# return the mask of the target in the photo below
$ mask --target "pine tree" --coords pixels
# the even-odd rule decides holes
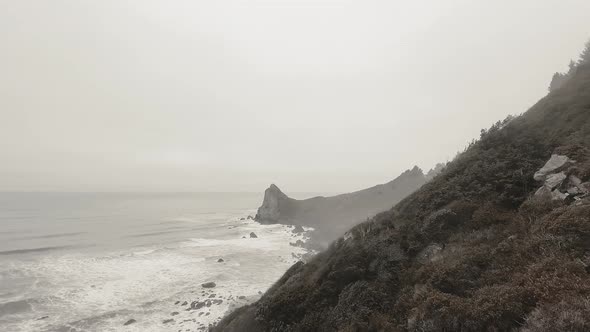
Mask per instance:
[[[580,64],[585,63],[589,63],[590,61],[590,40],[585,44],[585,48],[582,53],[581,53],[579,62]]]
[[[553,76],[553,77],[550,83],[549,90],[550,92],[556,90],[563,85],[567,77],[567,75],[562,74],[558,72],[556,72]]]
[[[570,60],[569,66],[569,70],[567,74],[571,74],[575,71],[577,64],[574,60]]]

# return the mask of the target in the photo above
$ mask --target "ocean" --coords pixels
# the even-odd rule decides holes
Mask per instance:
[[[289,244],[306,239],[304,235],[294,234],[288,225],[261,225],[250,219],[262,201],[262,194],[242,193],[0,193],[0,331],[203,331],[230,310],[256,300],[267,289],[293,264],[306,254],[306,250]],[[216,287],[204,288],[202,284],[214,281]],[[249,237],[252,232],[258,237]]]

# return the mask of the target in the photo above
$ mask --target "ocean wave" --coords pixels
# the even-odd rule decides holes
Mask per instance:
[[[52,238],[69,237],[84,234],[88,233],[86,232],[72,232],[68,233],[59,233],[43,235],[35,236],[21,237],[17,239],[20,240],[26,239],[24,240],[33,239],[47,239]]]
[[[31,253],[40,252],[53,251],[55,250],[68,249],[76,246],[52,246],[50,247],[45,247],[33,248],[21,249],[2,251],[0,251],[0,255],[4,256],[9,255],[14,255]]]
[[[147,237],[160,235],[173,233],[177,233],[182,232],[187,230],[185,229],[179,229],[175,230],[168,230],[153,232],[143,233],[130,235],[126,237],[134,238],[141,237]]]

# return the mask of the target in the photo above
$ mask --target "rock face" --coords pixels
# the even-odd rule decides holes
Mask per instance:
[[[318,244],[323,246],[343,235],[346,230],[359,223],[381,212],[385,211],[419,188],[444,168],[441,163],[426,175],[417,166],[403,173],[399,177],[388,183],[351,193],[328,197],[316,197],[303,200],[292,199],[282,192],[274,183],[265,191],[264,200],[255,217],[258,222],[266,224],[279,223],[313,227],[312,239]]]
[[[255,220],[265,223],[276,223],[280,220],[282,215],[281,210],[283,212],[289,209],[291,204],[293,200],[283,193],[275,184],[271,184],[265,191],[263,202],[260,208],[259,208],[255,217]]]

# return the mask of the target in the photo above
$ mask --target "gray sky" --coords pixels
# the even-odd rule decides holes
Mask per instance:
[[[520,114],[546,93],[553,72],[565,70],[570,58],[576,58],[590,34],[590,0],[511,0],[493,1],[453,0],[400,1],[290,0],[245,1],[53,0],[0,0],[0,190],[114,191],[262,191],[271,181],[288,191],[345,192],[385,182],[415,164],[427,170],[437,162],[452,159],[481,129],[510,114]]]

